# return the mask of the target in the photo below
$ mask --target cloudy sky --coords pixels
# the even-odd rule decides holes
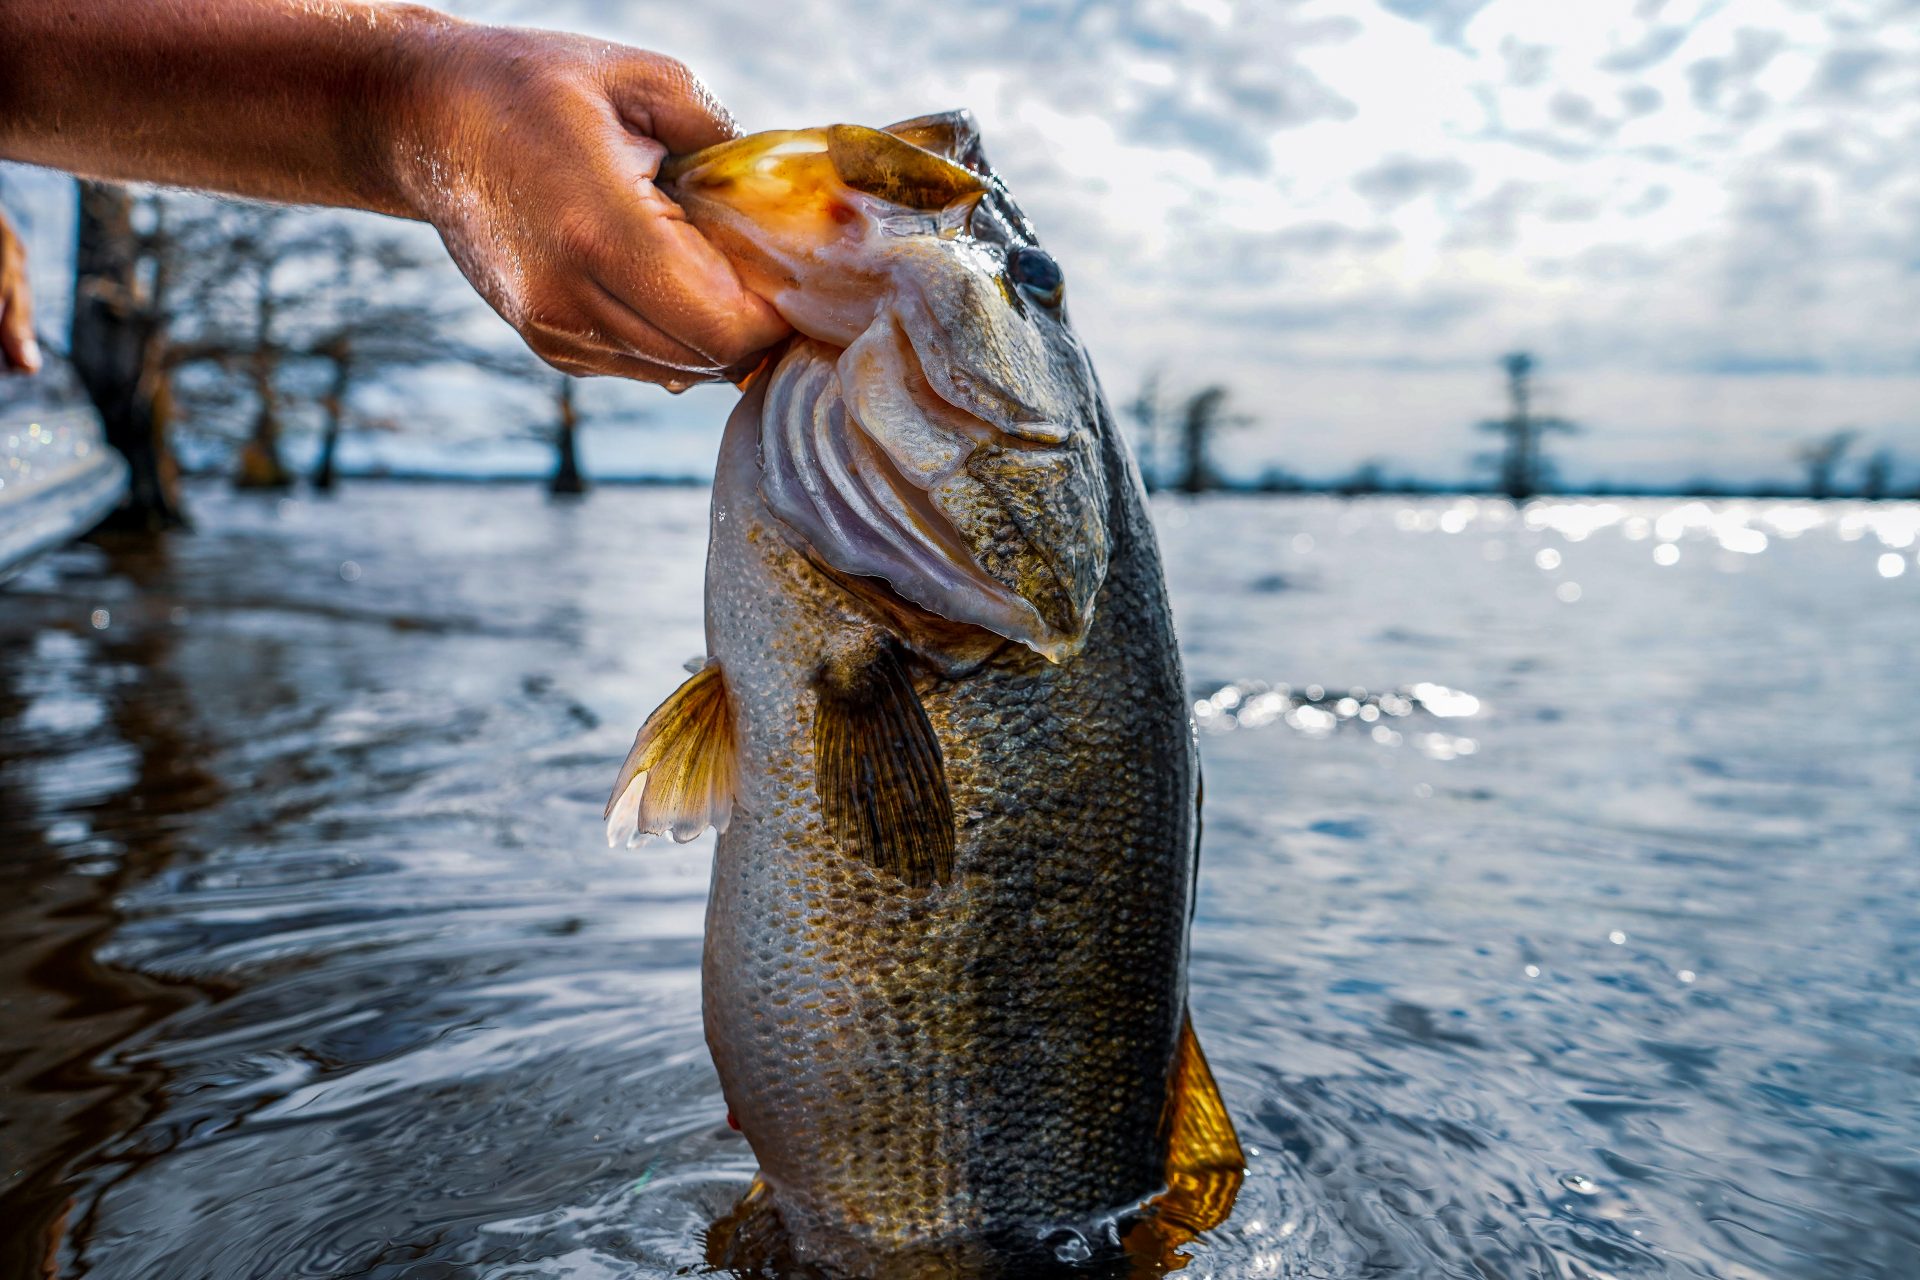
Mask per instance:
[[[750,129],[845,120],[874,123],[964,104],[981,117],[990,153],[1068,271],[1070,309],[1115,399],[1129,398],[1144,370],[1161,367],[1174,387],[1225,381],[1253,422],[1225,450],[1234,469],[1337,473],[1370,456],[1423,476],[1459,476],[1483,444],[1470,427],[1499,406],[1498,354],[1524,346],[1540,357],[1551,407],[1586,427],[1561,450],[1569,480],[1789,476],[1796,442],[1845,425],[1905,455],[1905,474],[1920,481],[1920,0],[1140,0],[1134,3],[912,3],[902,0],[713,0],[665,5],[626,0],[464,0],[444,6],[472,17],[580,29],[677,54],[703,75]],[[702,456],[721,403],[712,394],[663,403],[678,459]]]

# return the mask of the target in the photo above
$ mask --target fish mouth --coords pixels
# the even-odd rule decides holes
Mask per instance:
[[[761,494],[776,517],[801,535],[817,558],[841,574],[882,581],[899,598],[940,619],[982,628],[1060,662],[1083,645],[1106,562],[1104,483],[1085,433],[1043,428],[1021,436],[997,429],[943,395],[900,326],[884,314],[848,348],[801,337],[793,342],[771,373],[761,420]]]

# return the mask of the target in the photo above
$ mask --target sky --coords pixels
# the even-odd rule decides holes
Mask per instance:
[[[1920,0],[1141,0],[1131,3],[910,3],[900,0],[717,0],[669,5],[616,0],[467,0],[442,6],[475,19],[574,29],[676,54],[703,76],[749,130],[848,121],[874,124],[962,105],[980,117],[989,154],[1067,272],[1069,309],[1114,402],[1130,400],[1149,369],[1176,391],[1224,382],[1250,423],[1222,442],[1225,469],[1248,478],[1269,467],[1329,477],[1376,457],[1393,473],[1456,479],[1489,444],[1473,424],[1501,410],[1500,353],[1525,347],[1539,358],[1547,407],[1584,428],[1555,446],[1567,482],[1674,483],[1705,474],[1735,481],[1794,476],[1799,443],[1843,426],[1903,456],[1902,478],[1920,477]],[[588,439],[589,458],[625,470],[643,455],[670,473],[706,469],[728,396],[712,391],[654,402],[653,431]],[[62,235],[50,195],[40,234]],[[2,199],[31,186],[12,171]]]

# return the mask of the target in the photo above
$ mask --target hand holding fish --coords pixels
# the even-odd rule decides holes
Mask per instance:
[[[543,359],[568,373],[621,375],[679,388],[723,375],[728,367],[783,337],[788,328],[769,304],[743,287],[734,269],[653,182],[667,154],[698,150],[736,135],[732,120],[688,69],[671,58],[576,37],[468,27],[453,40],[454,55],[438,62],[411,154],[401,158],[409,205],[438,228],[465,275]]]
[[[700,149],[735,135],[733,122],[693,74],[673,59],[603,41],[465,23],[423,8],[348,0],[208,0],[189,6],[155,6],[139,0],[81,0],[73,4],[0,6],[0,156],[101,178],[166,183],[284,202],[358,208],[432,223],[467,278],[546,361],[570,373],[628,376],[678,387],[713,378],[788,333],[787,326],[653,184],[667,153]]]
[[[38,371],[41,361],[38,345],[33,333],[31,300],[29,292],[24,249],[19,237],[4,215],[0,213],[0,373],[10,372],[33,373]]]

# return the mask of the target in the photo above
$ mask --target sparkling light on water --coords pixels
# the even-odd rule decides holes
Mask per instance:
[[[1347,724],[1371,725],[1370,739],[1384,746],[1400,746],[1404,734],[1382,722],[1382,718],[1401,719],[1421,714],[1440,720],[1478,715],[1483,705],[1477,696],[1429,681],[1377,694],[1358,686],[1341,693],[1312,683],[1297,691],[1290,685],[1248,680],[1223,685],[1192,703],[1196,726],[1213,734],[1260,728],[1278,722],[1309,737],[1325,737]],[[1479,744],[1475,739],[1442,733],[1423,733],[1414,739],[1424,754],[1436,759],[1451,759],[1476,753]]]
[[[1466,498],[1441,509],[1401,507],[1392,514],[1395,528],[1409,533],[1495,531],[1516,524],[1529,535],[1557,537],[1568,543],[1583,542],[1610,528],[1628,542],[1654,541],[1653,563],[1666,568],[1681,562],[1683,541],[1708,539],[1732,556],[1760,557],[1777,544],[1825,531],[1843,542],[1871,541],[1882,549],[1903,553],[1920,546],[1920,505],[1912,502],[1707,500],[1693,499],[1678,502],[1652,515],[1632,514],[1627,506],[1614,501],[1561,498],[1533,500],[1517,511],[1509,503]],[[1532,563],[1543,572],[1555,572],[1565,565],[1564,551],[1552,545],[1531,548]],[[1492,563],[1507,557],[1507,541],[1496,537],[1482,544],[1482,557]],[[1875,562],[1883,577],[1901,577],[1905,570],[1882,557]],[[1739,563],[1724,556],[1708,562],[1727,572],[1738,571]]]
[[[1442,717],[1464,717],[1476,715],[1481,710],[1481,701],[1474,695],[1429,682],[1420,682],[1411,686],[1410,692],[1413,698],[1432,714]]]

